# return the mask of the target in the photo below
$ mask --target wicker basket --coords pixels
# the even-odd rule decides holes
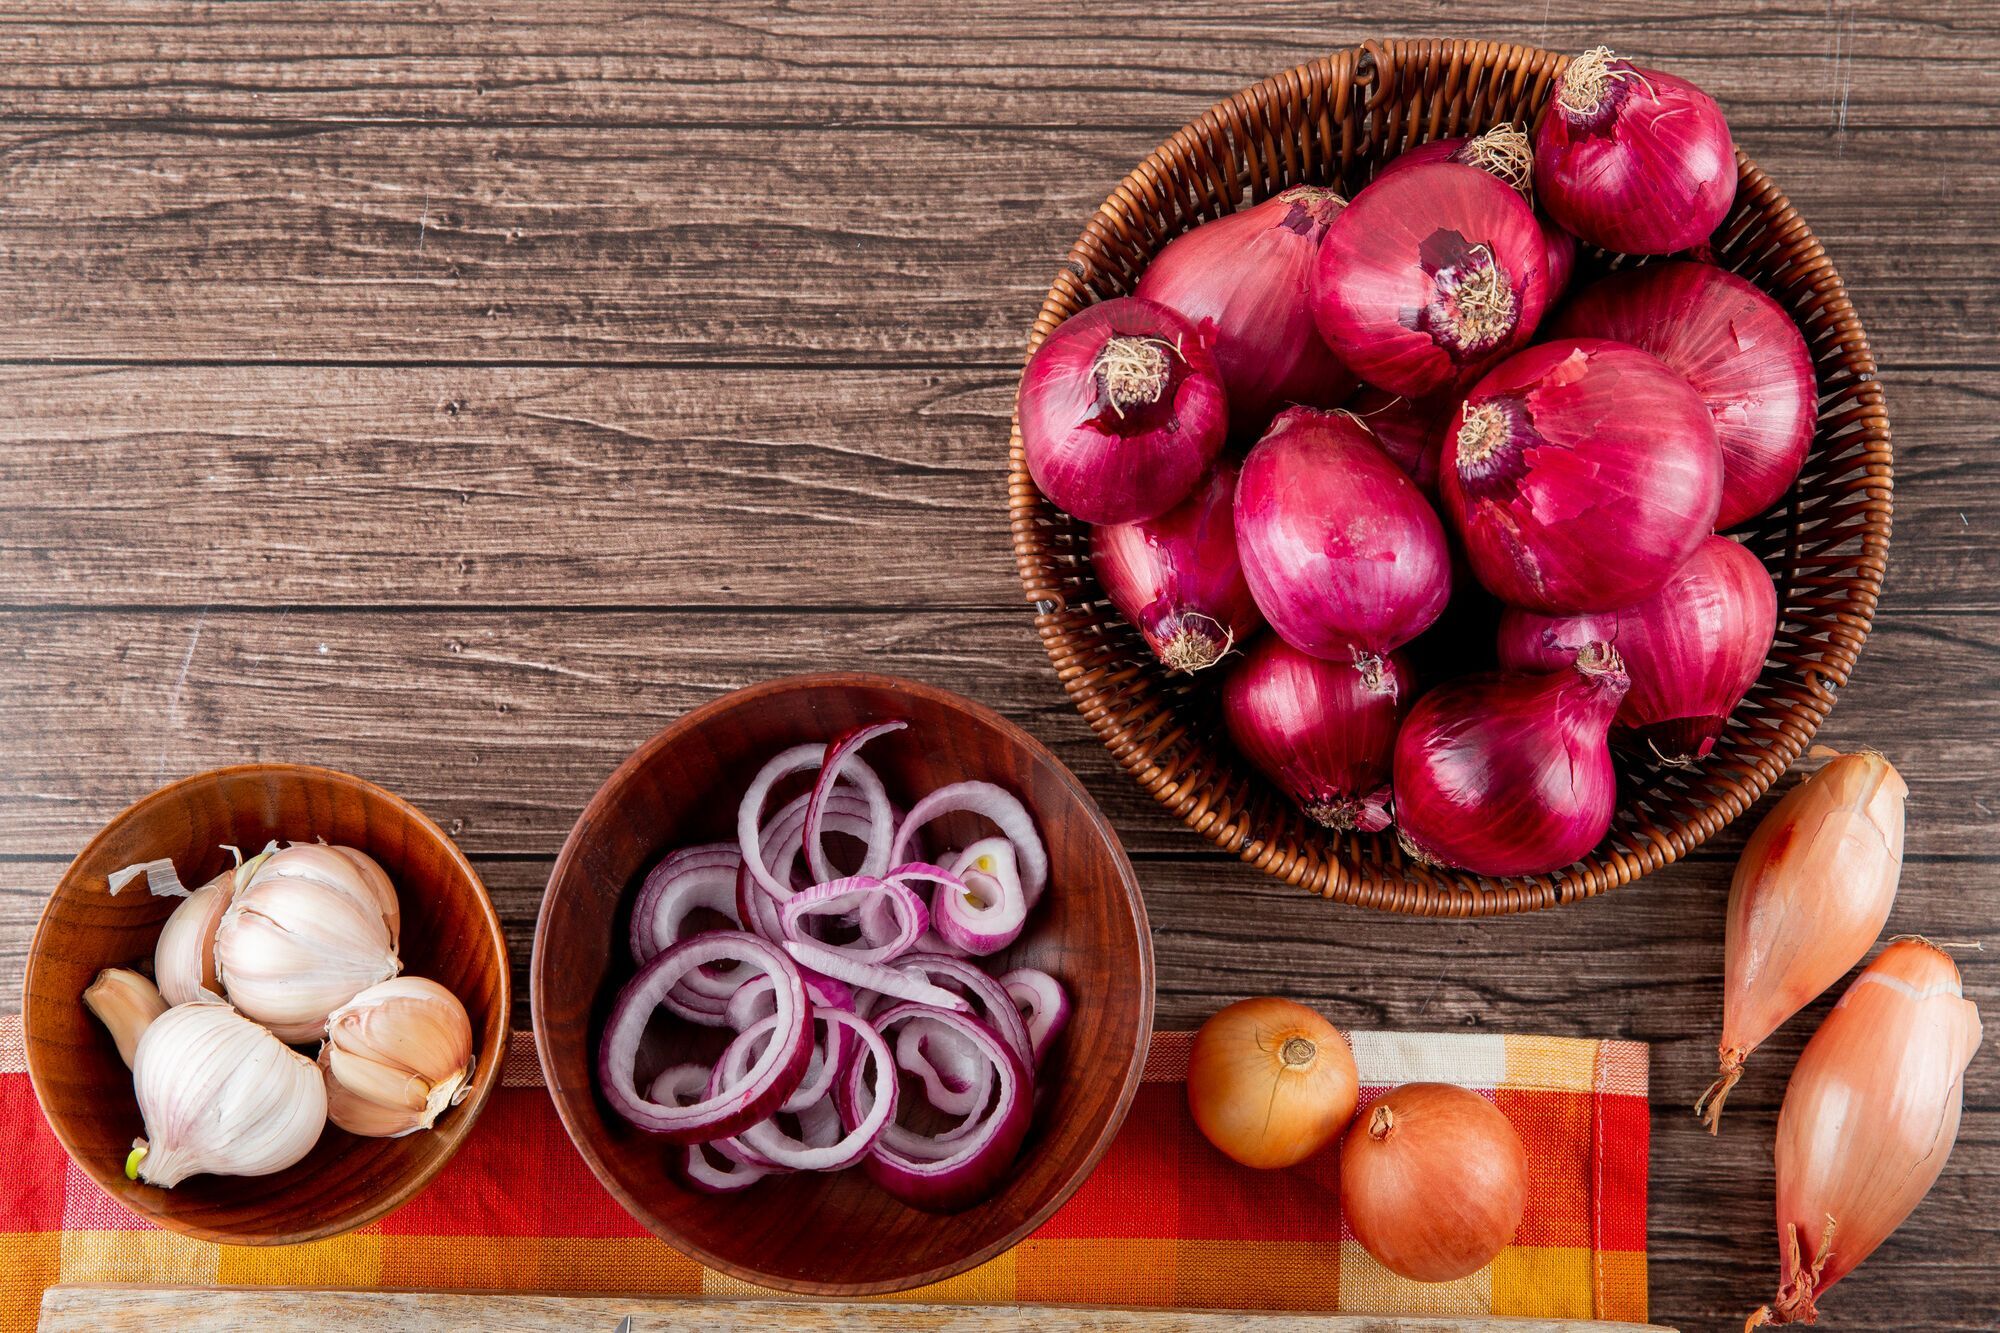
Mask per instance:
[[[1682,771],[1620,761],[1620,808],[1608,838],[1589,859],[1549,876],[1500,880],[1426,868],[1403,857],[1392,835],[1335,834],[1314,824],[1235,753],[1220,733],[1211,684],[1170,677],[1104,597],[1089,567],[1086,528],[1053,508],[1027,474],[1017,420],[1010,451],[1009,508],[1018,567],[1045,646],[1065,691],[1116,758],[1157,800],[1214,843],[1291,884],[1337,900],[1416,915],[1486,915],[1542,908],[1601,893],[1678,859],[1752,805],[1805,748],[1852,669],[1877,603],[1891,529],[1891,439],[1870,348],[1838,275],[1811,231],[1760,169],[1739,154],[1739,197],[1712,244],[1718,261],[1753,281],[1794,315],[1814,356],[1821,406],[1813,450],[1791,493],[1743,534],[1777,580],[1781,620],[1769,664],[1706,761]],[[1124,179],[1087,225],[1045,299],[1030,339],[1030,351],[1066,318],[1095,301],[1128,293],[1153,253],[1185,229],[1297,184],[1334,184],[1351,193],[1403,147],[1536,118],[1567,58],[1531,47],[1464,41],[1386,41],[1329,55],[1236,94],[1176,133]]]

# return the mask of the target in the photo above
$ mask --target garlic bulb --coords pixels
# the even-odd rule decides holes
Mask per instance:
[[[218,975],[231,1005],[287,1042],[303,1042],[324,1036],[327,1015],[366,988],[396,975],[402,968],[396,953],[400,920],[394,892],[378,864],[352,849],[297,843],[271,854],[236,893],[218,928],[213,949]]]
[[[136,1141],[125,1165],[127,1177],[168,1188],[197,1173],[250,1176],[279,1172],[302,1159],[318,1141],[326,1120],[326,1092],[315,1064],[227,1005],[204,1002],[173,1007],[152,1022],[138,1043],[133,1066],[134,1087],[148,1137]]]
[[[151,1023],[168,1009],[168,1004],[150,980],[137,972],[122,968],[108,968],[101,971],[83,994],[84,1004],[110,1031],[121,1058],[128,1068],[132,1067],[139,1041]]]
[[[330,1117],[336,1125],[357,1135],[396,1138],[432,1126],[439,1115],[469,1093],[474,1063],[472,1027],[465,1008],[449,990],[426,978],[400,977],[369,987],[330,1015],[319,1062],[325,1077]]]
[[[214,958],[214,938],[219,924],[236,891],[236,871],[230,869],[185,897],[166,921],[155,947],[154,972],[161,994],[170,1005],[222,998]]]

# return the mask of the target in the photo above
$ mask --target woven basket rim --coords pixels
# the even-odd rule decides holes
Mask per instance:
[[[1016,413],[1010,442],[1008,500],[1018,574],[1051,663],[1071,700],[1117,760],[1162,805],[1217,846],[1300,888],[1339,901],[1413,915],[1491,915],[1543,909],[1604,893],[1682,858],[1752,806],[1804,751],[1844,685],[1873,623],[1892,529],[1893,451],[1874,358],[1842,280],[1809,227],[1760,168],[1738,148],[1738,198],[1717,237],[1756,225],[1770,229],[1766,243],[1782,248],[1790,288],[1811,293],[1820,335],[1808,330],[1821,404],[1808,471],[1828,436],[1827,403],[1848,392],[1855,399],[1840,421],[1836,453],[1859,445],[1858,526],[1840,528],[1834,546],[1860,542],[1836,600],[1818,611],[1833,623],[1813,665],[1787,668],[1798,689],[1769,744],[1729,769],[1726,787],[1689,816],[1658,824],[1642,813],[1637,830],[1615,825],[1610,839],[1580,863],[1549,875],[1496,879],[1401,864],[1398,856],[1340,851],[1328,835],[1302,841],[1282,818],[1276,834],[1251,827],[1252,812],[1213,802],[1204,765],[1157,760],[1189,730],[1179,719],[1155,717],[1135,731],[1120,708],[1158,667],[1134,660],[1103,679],[1080,663],[1084,612],[1070,605],[1055,572],[1066,558],[1047,539],[1047,520],[1068,521],[1042,496],[1027,472]],[[1224,98],[1170,135],[1124,177],[1086,223],[1048,290],[1028,339],[1023,362],[1064,318],[1095,301],[1094,282],[1126,290],[1138,271],[1115,261],[1120,235],[1199,190],[1199,208],[1226,211],[1306,179],[1289,133],[1282,144],[1273,130],[1290,107],[1322,149],[1339,139],[1340,161],[1327,163],[1326,176],[1355,159],[1363,125],[1385,114],[1409,144],[1473,129],[1500,78],[1514,73],[1517,94],[1539,108],[1568,57],[1524,44],[1455,40],[1371,40],[1315,58]],[[1421,123],[1394,110],[1398,96],[1428,95],[1430,83],[1471,105],[1447,120],[1439,103]],[[1221,169],[1224,190],[1197,176],[1189,164]],[[1779,650],[1792,600],[1781,603]],[[1829,390],[1828,378],[1843,371],[1852,381]],[[1800,501],[1795,489],[1788,504],[1797,525]],[[1789,545],[1795,551],[1805,535],[1795,525]],[[1796,319],[1796,305],[1773,293]],[[1621,768],[1621,813],[1628,797]]]

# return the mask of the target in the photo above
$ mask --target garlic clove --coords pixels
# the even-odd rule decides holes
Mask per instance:
[[[393,949],[389,928],[372,894],[358,894],[318,878],[272,871],[291,851],[328,852],[322,848],[291,848],[274,854],[236,894],[217,928],[214,951],[218,974],[232,1005],[286,1041],[308,1041],[324,1036],[327,1015],[371,985],[395,976],[402,966]]]
[[[155,947],[154,972],[162,995],[170,1006],[220,997],[221,986],[214,962],[214,938],[219,924],[234,895],[236,884],[234,870],[225,872],[184,898],[167,920]]]
[[[225,1004],[203,1002],[172,1007],[148,1025],[136,1048],[132,1077],[147,1136],[136,1141],[126,1164],[127,1177],[170,1188],[194,1174],[264,1175],[283,1170],[305,1157],[318,1140],[328,1117],[325,1084],[315,1064]]]
[[[336,1124],[357,1134],[394,1136],[433,1126],[437,1117],[468,1094],[475,1063],[471,1022],[461,1002],[447,988],[425,978],[400,977],[369,987],[330,1015],[320,1064],[327,1078],[331,1114]]]
[[[128,1068],[132,1067],[137,1046],[150,1024],[170,1007],[152,982],[136,971],[122,968],[108,968],[101,971],[83,994],[84,1004],[110,1031],[121,1058]]]

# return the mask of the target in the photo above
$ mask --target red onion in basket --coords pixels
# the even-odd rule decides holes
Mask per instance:
[[[1774,639],[1777,617],[1776,593],[1769,573],[1751,551],[1726,537],[1710,536],[1659,592],[1641,603],[1613,612],[1552,618],[1512,608],[1503,615],[1498,634],[1500,662],[1506,670],[1542,672],[1566,668],[1590,642],[1610,643],[1624,660],[1631,685],[1617,713],[1617,725],[1669,764],[1687,764],[1708,754],[1730,714],[1760,674]]]
[[[1518,190],[1532,205],[1533,151],[1529,136],[1516,125],[1506,124],[1473,138],[1447,138],[1416,145],[1388,161],[1377,174],[1376,180],[1426,162],[1446,161],[1476,167]],[[1536,216],[1544,241],[1550,303],[1566,287],[1574,271],[1579,246],[1575,237],[1538,210]]]
[[[1248,209],[1204,223],[1170,242],[1144,269],[1134,294],[1174,309],[1210,339],[1226,390],[1233,432],[1252,439],[1275,411],[1289,404],[1335,406],[1354,388],[1354,381],[1318,336],[1306,296],[1310,277],[1327,225],[1346,204],[1333,190],[1299,185]]]
[[[1192,673],[1215,665],[1234,644],[1251,636],[1263,624],[1237,556],[1233,510],[1238,474],[1236,463],[1221,459],[1191,496],[1163,515],[1139,522],[1093,528],[1091,546],[1093,570],[1113,603],[1142,634],[1159,659],[1172,670]]]
[[[1300,652],[1277,638],[1268,636],[1254,645],[1224,683],[1221,704],[1225,725],[1236,748],[1320,824],[1336,830],[1379,831],[1389,825],[1390,769],[1397,728],[1415,696],[1414,681],[1402,654],[1370,659],[1368,666],[1326,661]]]
[[[1727,529],[1770,508],[1794,482],[1811,447],[1817,415],[1817,390],[1811,357],[1801,331],[1778,303],[1742,277],[1705,263],[1678,260],[1611,274],[1577,294],[1555,326],[1561,335],[1601,337],[1631,343],[1655,355],[1690,382],[1713,417],[1724,462],[1723,498],[1716,526]]]
[[[1686,380],[1651,355],[1627,344],[1586,338],[1546,342],[1511,357],[1479,382],[1446,428],[1440,495],[1481,584],[1510,604],[1549,613],[1612,610],[1657,593],[1712,529],[1723,486],[1721,458],[1709,412]]]
[[[1347,404],[1345,410],[1358,417],[1389,456],[1414,480],[1429,500],[1436,502],[1440,458],[1445,425],[1459,404],[1454,396],[1416,400],[1389,394],[1371,387],[1363,387]]]
[[[1299,650],[1332,660],[1354,661],[1392,651],[1422,632],[1443,610],[1450,591],[1450,559],[1442,524],[1417,487],[1351,414],[1295,408],[1280,414],[1246,459],[1238,486],[1235,513],[1238,551],[1256,603],[1275,632]]]
[[[1494,876],[1537,875],[1564,867],[1591,851],[1608,831],[1615,808],[1616,780],[1606,736],[1628,683],[1617,653],[1601,644],[1588,646],[1564,671],[1539,675],[1505,673],[1468,677],[1433,690],[1418,700],[1399,732],[1394,758],[1394,795],[1400,838],[1406,851],[1421,860]]]
[[[1730,131],[1718,104],[1698,87],[1669,74],[1641,69],[1600,47],[1575,57],[1556,81],[1535,142],[1535,189],[1543,207],[1563,226],[1589,244],[1633,254],[1665,254],[1699,245],[1723,222],[1735,197],[1738,175]]]
[[[1389,174],[1367,186],[1330,226],[1313,279],[1312,304],[1318,328],[1337,356],[1364,381],[1392,393],[1421,398],[1461,386],[1508,352],[1528,341],[1550,299],[1544,240],[1533,213],[1519,194],[1482,170],[1448,162],[1432,162]]]
[[[1160,514],[1185,498],[1223,447],[1228,427],[1225,388],[1206,337],[1175,312],[1152,301],[1117,297],[1077,313],[1050,334],[1030,358],[1019,387],[1018,416],[1026,463],[1037,486],[1057,505],[1087,523],[1130,523]]]

